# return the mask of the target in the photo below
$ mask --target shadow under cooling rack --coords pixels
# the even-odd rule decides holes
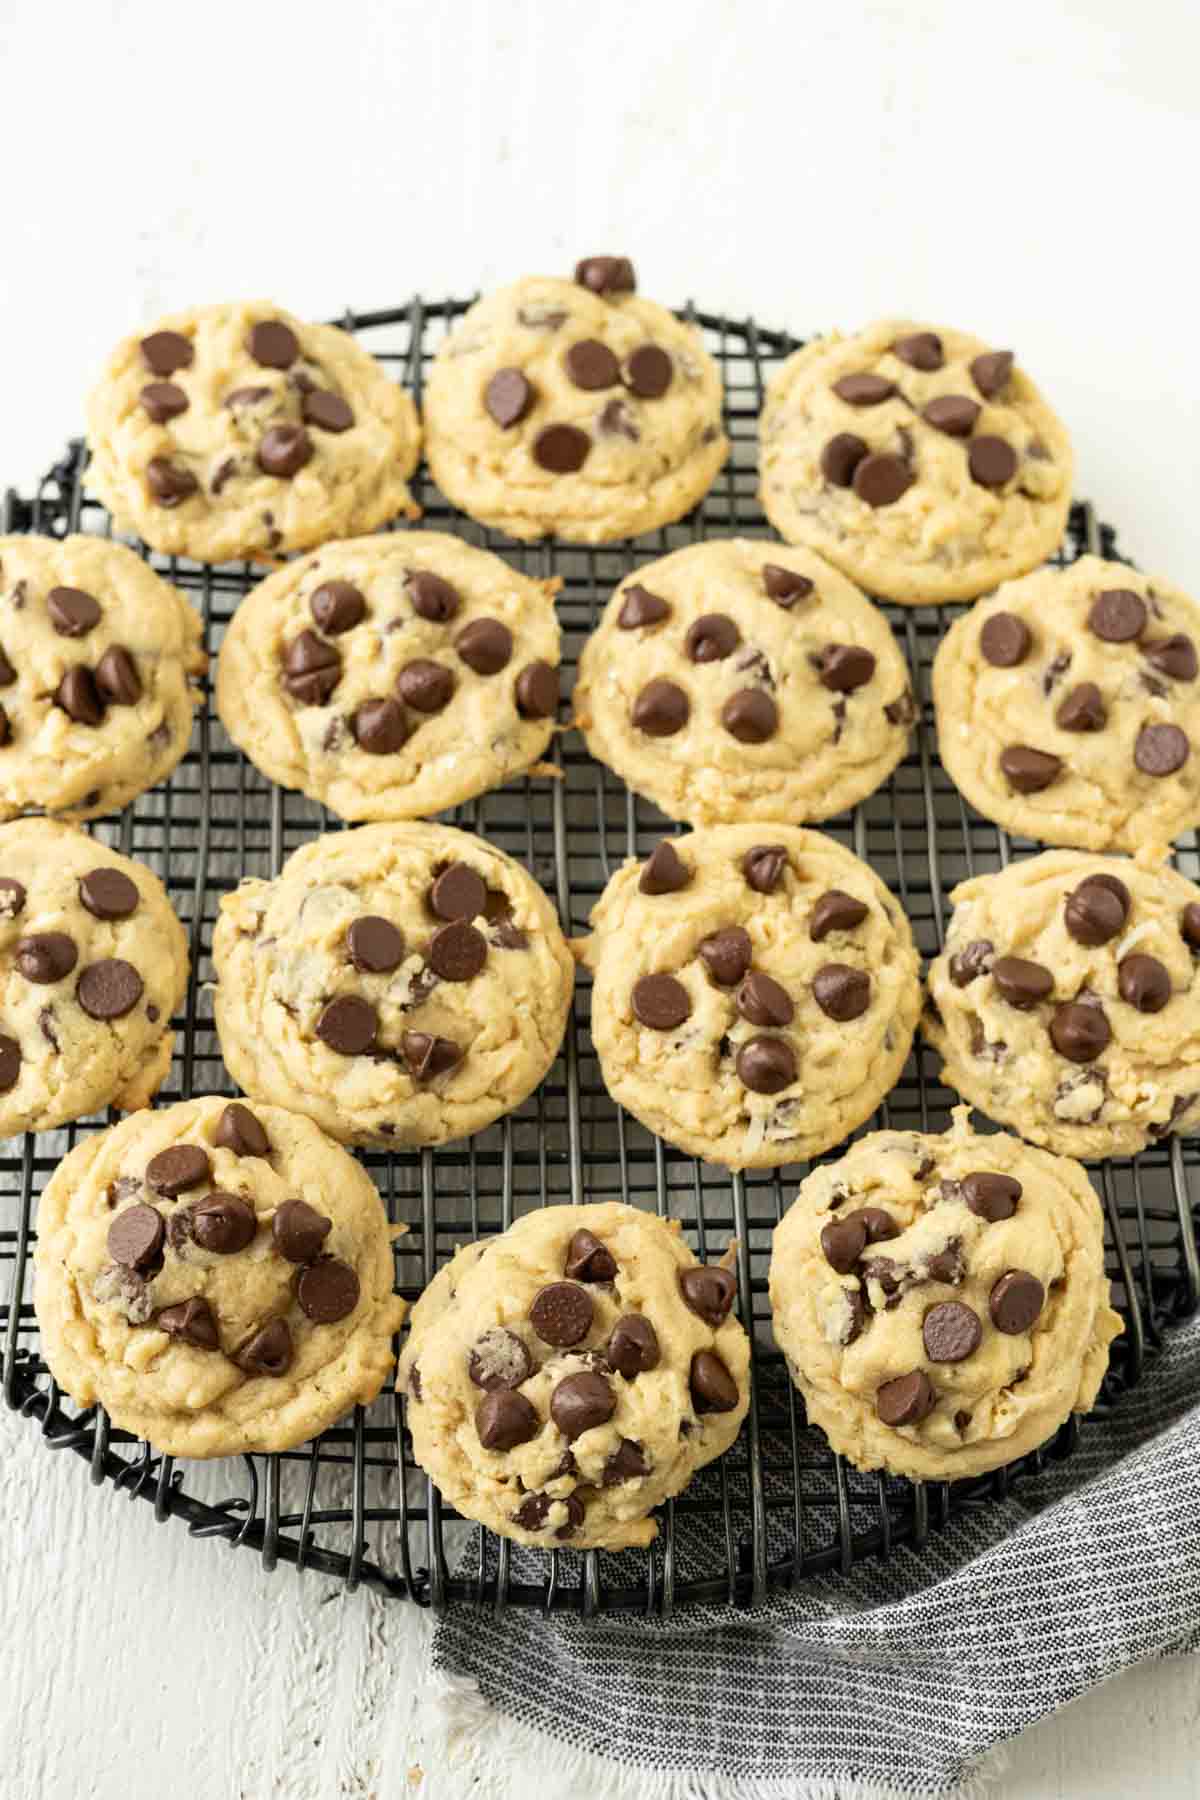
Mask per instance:
[[[181,1464],[115,1430],[99,1408],[78,1416],[50,1379],[40,1354],[29,1288],[38,1194],[67,1147],[102,1119],[8,1146],[0,1161],[0,1344],[5,1398],[41,1429],[45,1444],[86,1458],[94,1481],[152,1502],[157,1519],[183,1518],[192,1533],[254,1548],[268,1568],[282,1562],[437,1607],[463,1600],[593,1612],[630,1607],[661,1614],[690,1601],[752,1602],[771,1590],[923,1542],[956,1511],[1002,1499],[1017,1483],[1035,1501],[1040,1470],[1069,1453],[1088,1423],[1071,1420],[1044,1449],[993,1475],[948,1486],[859,1474],[811,1430],[770,1335],[766,1276],[771,1236],[806,1166],[739,1176],[694,1161],[652,1137],[608,1099],[591,1044],[587,978],[581,977],[563,1049],[546,1082],[517,1113],[466,1143],[424,1153],[363,1156],[392,1219],[409,1227],[396,1246],[397,1290],[412,1300],[460,1243],[505,1229],[515,1216],[544,1203],[618,1198],[678,1219],[700,1255],[718,1255],[736,1235],[739,1311],[754,1340],[752,1409],[736,1446],[663,1510],[657,1544],[637,1553],[530,1552],[456,1519],[412,1461],[399,1397],[392,1391],[293,1454]],[[93,829],[108,843],[149,863],[165,881],[190,935],[192,973],[164,1103],[196,1092],[234,1092],[221,1062],[210,1009],[211,935],[220,898],[243,875],[270,876],[301,842],[340,823],[311,802],[268,784],[230,744],[209,705],[200,712],[194,747],[167,784]],[[923,956],[938,951],[954,882],[1034,851],[970,812],[938,763],[927,690],[933,651],[956,608],[886,608],[922,702],[911,752],[876,796],[822,828],[870,861],[905,907]],[[708,535],[769,535],[756,498],[755,435],[766,375],[797,340],[687,309],[722,368],[732,457],[708,496],[686,522],[612,548],[520,547],[462,519],[421,474],[414,485],[426,526],[448,530],[495,551],[528,574],[559,576],[566,683],[609,592],[631,568]],[[1100,1413],[1143,1374],[1171,1324],[1195,1310],[1200,1282],[1190,1188],[1200,1164],[1200,1141],[1171,1139],[1134,1159],[1099,1165],[1092,1172],[1106,1212],[1109,1275],[1126,1322],[1101,1395]],[[560,745],[562,780],[524,781],[446,815],[520,858],[546,887],[568,931],[580,932],[605,881],[627,855],[644,855],[670,825],[567,738]],[[427,362],[465,302],[413,303],[340,320],[419,397]],[[82,494],[83,447],[75,443],[30,499],[6,496],[4,530],[111,532],[111,521]],[[147,554],[153,566],[188,593],[203,613],[210,654],[255,574],[249,565],[208,566]],[[952,1101],[919,1046],[872,1125],[942,1130]],[[1077,504],[1059,562],[1091,550],[1117,555],[1114,532]],[[1200,871],[1194,836],[1176,854],[1187,874]]]

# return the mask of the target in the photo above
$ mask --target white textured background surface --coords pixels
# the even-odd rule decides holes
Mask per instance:
[[[170,306],[263,293],[311,316],[484,287],[529,271],[567,271],[585,251],[629,252],[646,293],[805,332],[897,310],[961,324],[1018,351],[1074,431],[1086,491],[1144,565],[1200,589],[1193,199],[1200,146],[1195,87],[1200,25],[1184,0],[1011,0],[1002,8],[945,0],[764,4],[751,0],[426,0],[80,4],[7,6],[0,13],[0,161],[4,182],[0,307],[0,482],[27,488],[80,424],[80,397],[115,338]],[[0,1418],[0,1794],[110,1800],[177,1791],[190,1796],[402,1796],[421,1752],[411,1695],[422,1646],[406,1610],[277,1573],[91,1490],[75,1457],[44,1455],[26,1426]],[[1002,1789],[1011,1799],[1199,1795],[1200,1667],[1187,1661],[1129,1674],[1015,1745]],[[421,1793],[459,1797],[465,1784],[432,1768]],[[526,1768],[514,1791],[557,1800],[544,1776]]]

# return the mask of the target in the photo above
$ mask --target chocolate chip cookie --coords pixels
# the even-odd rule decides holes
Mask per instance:
[[[697,543],[639,569],[618,587],[582,654],[574,714],[592,752],[670,816],[700,825],[747,819],[821,820],[842,812],[879,787],[904,754],[915,713],[907,666],[885,619],[847,580],[814,553],[740,538]]]
[[[433,824],[369,825],[310,841],[289,857],[276,881],[248,880],[223,900],[214,936],[215,1018],[226,1065],[247,1094],[307,1113],[341,1142],[404,1148],[462,1138],[517,1107],[545,1075],[559,1049],[571,997],[574,965],[549,900],[522,866],[477,836]]]
[[[173,1041],[171,1021],[186,992],[188,969],[187,939],[161,882],[149,869],[115,853],[71,825],[28,817],[0,826],[0,879],[0,1137],[49,1129],[111,1105],[129,1111],[146,1106],[169,1073]]]
[[[355,1405],[373,1401],[393,1365],[393,1340],[407,1309],[394,1294],[389,1225],[366,1171],[306,1119],[276,1108],[208,1097],[140,1114],[85,1139],[62,1162],[38,1201],[35,1300],[43,1353],[57,1382],[81,1408],[102,1403],[113,1421],[167,1455],[210,1457],[288,1449],[316,1435]]]
[[[859,1140],[842,1158],[812,1171],[775,1233],[769,1281],[774,1329],[812,1423],[822,1428],[834,1449],[864,1470],[881,1468],[919,1480],[950,1480],[995,1469],[1042,1445],[1072,1412],[1087,1412],[1094,1403],[1121,1320],[1108,1303],[1101,1206],[1079,1163],[1032,1148],[1007,1135],[975,1135],[963,1106],[943,1137],[886,1130]]]
[[[830,838],[794,826],[720,826],[661,841],[645,863],[629,862],[613,877],[592,914],[593,935],[575,947],[594,974],[591,1030],[609,1092],[652,1131],[704,1160],[730,1167],[770,1167],[810,1157],[839,1142],[870,1115],[895,1083],[907,1056],[921,1005],[917,959],[906,917],[870,868]]]
[[[167,317],[117,346],[88,402],[89,488],[109,509],[121,529],[135,532],[156,550],[213,563],[243,557],[261,560],[373,529],[398,516],[418,516],[406,484],[419,459],[420,433],[413,401],[351,336],[335,327],[304,323],[267,302],[240,302],[194,309]]]
[[[242,601],[222,645],[217,678],[217,708],[230,735],[271,779],[303,791],[348,819],[411,818],[459,804],[531,768],[551,741],[558,701],[559,630],[552,599],[560,583],[529,579],[492,555],[441,533],[404,532],[332,544],[275,572]]]
[[[1168,842],[1200,821],[1200,605],[1183,591],[1117,563],[1086,555],[1062,571],[1048,568],[1006,585],[951,626],[934,660],[933,689],[942,759],[953,780],[977,811],[1012,831],[1055,844],[1134,851],[1141,845]]]
[[[1132,1154],[1170,1133],[1195,1130],[1200,1119],[1200,889],[1167,865],[1053,850],[960,884],[951,895],[954,907],[943,952],[930,967],[924,1030],[945,1059],[944,1078],[981,1110],[1039,1145],[1086,1158]]]
[[[75,535],[58,540],[32,535],[0,537],[0,820],[34,809],[80,820],[117,810],[170,774],[186,750],[199,697],[195,684],[206,668],[200,617],[179,592],[162,580],[131,550],[101,538]]]
[[[1066,431],[1012,355],[961,332],[891,319],[846,338],[838,334],[810,343],[787,360],[771,380],[761,421],[761,498],[768,516],[784,538],[817,549],[870,593],[913,605],[972,598],[1038,565],[1062,539],[1069,510],[1073,458]]]
[[[650,1543],[657,1533],[651,1510],[684,1489],[696,1470],[720,1456],[736,1438],[749,1401],[749,1343],[732,1310],[737,1285],[729,1260],[702,1266],[682,1241],[678,1223],[616,1203],[548,1207],[525,1215],[499,1238],[466,1246],[439,1272],[414,1309],[398,1375],[417,1459],[456,1510],[509,1538],[541,1547],[616,1548]]]
[[[722,386],[717,366],[703,348],[699,331],[634,292],[634,271],[626,258],[599,256],[581,261],[572,280],[532,276],[476,302],[446,339],[432,364],[425,396],[426,453],[432,474],[444,494],[471,517],[527,541],[553,535],[576,543],[602,543],[644,532],[684,516],[707,491],[729,452],[721,421]]]

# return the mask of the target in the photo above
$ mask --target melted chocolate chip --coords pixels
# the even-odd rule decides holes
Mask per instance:
[[[1031,647],[1031,635],[1025,622],[1015,614],[1001,611],[992,613],[985,621],[981,629],[979,641],[982,655],[992,666],[1003,667],[1017,666],[1026,659]]]
[[[978,1171],[965,1175],[960,1184],[960,1192],[969,1210],[989,1223],[999,1222],[1014,1215],[1023,1191],[1021,1183],[1016,1179],[997,1172]]]
[[[297,1299],[301,1309],[309,1319],[318,1324],[334,1323],[349,1315],[357,1305],[360,1293],[359,1277],[351,1266],[333,1257],[324,1257],[304,1268],[297,1285]]]
[[[199,484],[196,477],[187,469],[173,463],[166,457],[158,456],[151,459],[146,468],[146,479],[153,498],[165,508],[171,509],[198,492]]]
[[[876,1394],[876,1410],[878,1418],[883,1424],[896,1428],[915,1425],[927,1417],[936,1404],[936,1395],[928,1376],[922,1370],[915,1370],[881,1385]]]
[[[616,1408],[616,1396],[609,1381],[602,1375],[593,1371],[584,1371],[567,1377],[554,1388],[550,1401],[550,1414],[554,1423],[569,1442],[573,1442],[586,1432],[604,1424],[611,1418]]]
[[[351,962],[362,973],[389,973],[400,965],[405,955],[405,942],[402,934],[388,919],[373,915],[363,915],[352,922],[347,933],[347,947]]]
[[[301,410],[305,423],[319,429],[339,434],[351,429],[356,421],[352,408],[342,396],[327,390],[315,389],[304,394]]]
[[[194,359],[194,349],[190,340],[181,334],[170,330],[164,330],[153,333],[141,340],[140,347],[143,358],[149,370],[157,376],[166,378],[180,369],[190,367]]]
[[[600,436],[621,436],[632,442],[639,442],[641,434],[636,421],[622,397],[612,397],[605,404],[596,418],[596,430]]]
[[[56,704],[76,723],[97,728],[104,718],[104,705],[90,670],[82,665],[75,665],[64,673],[54,697]]]
[[[923,331],[899,339],[892,346],[893,353],[906,364],[922,372],[932,372],[941,368],[945,362],[942,341],[938,335],[929,331]]]
[[[300,353],[299,340],[288,325],[278,320],[265,320],[254,323],[248,335],[246,346],[253,360],[263,367],[285,370],[295,362]]]
[[[1130,589],[1116,588],[1100,591],[1090,606],[1087,623],[1090,630],[1103,641],[1113,643],[1131,642],[1140,637],[1147,624],[1148,616],[1146,605],[1137,593]]]
[[[462,1060],[463,1052],[451,1040],[421,1032],[407,1032],[402,1035],[401,1048],[405,1061],[414,1080],[423,1082],[433,1080],[450,1071]]]
[[[1196,678],[1200,666],[1193,640],[1184,634],[1176,634],[1171,636],[1146,642],[1141,645],[1141,655],[1163,674],[1174,680],[1190,682]]]
[[[460,919],[439,927],[431,941],[428,953],[429,963],[435,974],[443,980],[457,983],[470,981],[481,972],[486,962],[488,948],[486,938],[472,925]]]
[[[489,1393],[516,1390],[534,1371],[533,1359],[523,1339],[514,1332],[500,1325],[486,1328],[468,1353],[468,1376],[474,1385]]]
[[[837,1273],[848,1274],[854,1270],[865,1249],[867,1241],[867,1228],[859,1212],[846,1217],[832,1220],[823,1226],[820,1235],[822,1250],[826,1260]]]
[[[0,920],[10,920],[18,916],[26,904],[27,891],[23,884],[12,878],[0,876]]]
[[[564,370],[573,385],[585,391],[599,391],[617,385],[620,379],[620,369],[616,356],[606,344],[597,339],[582,339],[569,346],[563,357]]]
[[[5,1034],[0,1033],[0,1092],[10,1092],[19,1079],[22,1062],[20,1047],[16,1041]]]
[[[534,461],[549,472],[556,474],[570,474],[581,468],[590,450],[591,440],[584,431],[570,424],[558,423],[544,426],[534,439],[531,450]]]
[[[14,961],[17,972],[27,981],[40,985],[56,984],[72,972],[78,960],[78,949],[73,939],[63,932],[46,932],[21,938],[16,945]]]
[[[641,1446],[632,1440],[622,1438],[616,1451],[604,1464],[600,1485],[607,1487],[648,1475],[651,1467]]]
[[[327,1003],[318,1017],[315,1028],[317,1037],[336,1053],[346,1056],[368,1053],[374,1047],[379,1025],[378,1015],[375,1008],[359,996],[345,994]]]
[[[139,1202],[123,1209],[114,1217],[107,1234],[107,1249],[114,1262],[123,1267],[147,1273],[161,1260],[165,1234],[164,1219],[154,1207]]]
[[[1111,1029],[1101,1005],[1069,1002],[1057,1007],[1050,1023],[1050,1036],[1056,1050],[1067,1059],[1077,1063],[1090,1063],[1100,1056],[1111,1040]]]
[[[54,629],[58,634],[72,638],[82,637],[92,630],[101,618],[101,607],[95,598],[87,592],[70,587],[56,586],[50,590],[47,599],[47,609]]]
[[[1060,729],[1075,732],[1095,732],[1103,729],[1107,722],[1107,709],[1099,687],[1092,682],[1078,684],[1066,694],[1056,710],[1055,720]]]
[[[598,295],[627,292],[634,292],[636,285],[634,268],[630,260],[624,257],[603,255],[584,258],[576,264],[574,275],[575,283]]]
[[[1134,761],[1140,771],[1157,779],[1177,772],[1186,762],[1190,753],[1189,739],[1179,727],[1168,723],[1142,726],[1135,744]]]
[[[996,1329],[1007,1335],[1017,1335],[1028,1331],[1041,1313],[1046,1298],[1042,1282],[1026,1270],[1008,1270],[992,1287],[989,1297],[989,1310]]]
[[[982,1324],[977,1314],[969,1307],[957,1300],[937,1303],[925,1313],[922,1329],[924,1347],[929,1360],[939,1363],[956,1363],[964,1360],[977,1350],[982,1340]]]
[[[494,422],[504,430],[521,421],[529,413],[535,398],[535,390],[522,371],[514,367],[504,367],[491,376],[484,390],[484,406]]]
[[[80,1005],[91,1017],[101,1020],[109,1020],[125,1016],[138,1004],[144,991],[141,977],[129,962],[116,958],[97,961],[83,970],[78,982],[76,992]]]
[[[428,903],[435,916],[445,921],[470,920],[485,912],[488,904],[488,889],[482,877],[466,863],[458,861],[441,870],[429,891]]]
[[[878,405],[894,396],[897,391],[895,383],[883,377],[870,373],[852,373],[833,382],[833,392],[847,404],[864,407]]]
[[[217,1322],[208,1300],[198,1296],[162,1309],[155,1317],[154,1322],[158,1328],[190,1347],[213,1351],[220,1348]]]
[[[211,1165],[207,1152],[199,1146],[178,1144],[156,1154],[147,1165],[145,1173],[146,1182],[152,1190],[166,1198],[175,1199],[182,1193],[206,1183],[210,1179]]]
[[[142,388],[139,397],[142,408],[153,422],[163,425],[188,410],[190,404],[186,392],[176,384],[166,381],[149,383]]]
[[[626,359],[622,372],[622,377],[627,388],[640,399],[657,399],[667,392],[673,379],[674,366],[670,355],[657,344],[645,344],[636,348]]]
[[[1018,462],[1016,453],[1007,441],[999,437],[987,434],[971,439],[968,450],[968,467],[973,480],[979,485],[989,488],[1003,487],[1016,473]]]
[[[255,1332],[233,1359],[239,1368],[249,1375],[279,1377],[287,1373],[292,1363],[294,1351],[290,1330],[285,1320],[278,1318],[270,1321]]]
[[[853,488],[858,497],[873,508],[880,508],[894,503],[902,497],[915,478],[910,466],[899,456],[886,453],[866,454],[854,467],[852,481]]]
[[[258,447],[256,458],[259,468],[266,474],[288,479],[300,471],[311,459],[314,447],[308,433],[301,424],[281,423],[272,426],[266,431]]]

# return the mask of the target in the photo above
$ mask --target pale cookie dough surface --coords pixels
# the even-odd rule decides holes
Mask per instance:
[[[593,935],[576,948],[593,973],[592,1032],[606,1087],[647,1128],[694,1155],[728,1167],[772,1167],[810,1157],[839,1142],[868,1117],[897,1080],[908,1053],[920,1008],[918,964],[908,924],[898,904],[867,865],[823,834],[777,824],[714,827],[662,842],[647,863],[628,862],[612,879],[592,914]]]
[[[942,761],[957,786],[978,811],[1011,831],[1048,842],[1095,850],[1136,851],[1140,845],[1168,842],[1200,821],[1200,604],[1179,589],[1121,564],[1086,555],[1062,571],[1048,568],[1008,584],[954,623],[936,653],[932,686]]]
[[[541,1547],[616,1548],[650,1543],[658,1532],[650,1511],[685,1488],[694,1472],[727,1450],[737,1435],[749,1402],[749,1342],[731,1309],[737,1283],[727,1265],[701,1266],[680,1236],[678,1224],[622,1204],[548,1207],[524,1216],[499,1238],[466,1246],[440,1271],[416,1305],[398,1373],[417,1460],[459,1512],[514,1540]]]
[[[746,819],[821,820],[840,813],[874,791],[903,757],[915,711],[907,667],[886,620],[843,576],[808,550],[733,538],[692,545],[637,570],[617,589],[582,654],[574,715],[593,753],[670,816],[699,825]]]
[[[292,855],[275,881],[247,880],[223,900],[214,938],[216,1024],[226,1065],[247,1094],[307,1113],[334,1138],[397,1149],[457,1139],[481,1129],[520,1104],[548,1071],[561,1043],[573,986],[573,961],[549,900],[523,867],[479,837],[433,824],[371,825],[313,840]]]
[[[817,339],[789,358],[770,381],[761,423],[761,498],[768,516],[784,538],[818,550],[870,593],[913,605],[972,598],[1034,567],[1059,545],[1069,512],[1073,459],[1067,433],[1020,365],[997,364],[991,347],[966,333],[893,319],[878,322],[858,334]],[[933,417],[955,428],[943,430],[925,414],[933,402]]]
[[[0,818],[11,818],[30,808],[83,820],[117,810],[170,774],[186,751],[199,695],[194,684],[207,667],[202,645],[202,621],[193,607],[128,548],[97,537],[74,535],[58,540],[32,535],[0,537]]]
[[[475,519],[527,541],[554,535],[570,542],[600,543],[635,535],[681,518],[704,496],[729,453],[721,422],[722,384],[717,366],[702,346],[700,333],[653,302],[627,291],[598,294],[574,281],[530,276],[477,302],[451,332],[432,363],[425,394],[426,453],[433,477],[447,498]],[[653,381],[640,380],[629,357],[651,345],[666,357],[649,359]],[[578,386],[565,360],[581,343],[597,348],[582,353],[584,378],[603,385]],[[503,424],[488,408],[489,385],[501,372],[500,419],[521,406],[520,417]],[[639,393],[635,385],[654,386],[666,376],[662,393]]]
[[[1052,850],[957,886],[944,951],[930,966],[924,1029],[945,1060],[944,1078],[983,1112],[1053,1150],[1086,1158],[1132,1154],[1172,1132],[1193,1130],[1200,1118],[1200,889],[1167,865]]]
[[[260,560],[371,530],[398,516],[418,516],[406,484],[419,459],[420,433],[414,402],[349,334],[334,327],[305,323],[265,300],[201,307],[167,316],[118,344],[88,402],[89,488],[109,509],[120,528],[136,533],[157,550],[215,563],[243,556]]]
[[[173,1041],[171,1020],[187,989],[187,938],[159,879],[147,868],[112,851],[72,826],[32,817],[0,826],[0,1137],[49,1129],[112,1104],[128,1112],[147,1105],[169,1072]]]
[[[976,1135],[962,1107],[944,1136],[891,1131],[872,1134],[808,1176],[774,1235],[770,1282],[774,1331],[812,1422],[825,1432],[833,1448],[863,1470],[882,1468],[920,1480],[951,1480],[999,1467],[1042,1445],[1072,1412],[1088,1412],[1095,1400],[1121,1320],[1109,1305],[1100,1204],[1081,1166],[1002,1135]]]
[[[553,736],[560,635],[552,599],[559,583],[529,579],[494,556],[441,533],[404,532],[333,544],[274,573],[241,602],[222,645],[217,674],[217,707],[229,734],[271,779],[320,800],[347,819],[410,818],[454,806],[522,773],[542,755]]]
[[[56,1380],[80,1407],[103,1404],[114,1423],[170,1455],[208,1457],[288,1449],[319,1433],[355,1405],[375,1399],[393,1364],[392,1338],[404,1319],[405,1303],[394,1296],[390,1231],[379,1197],[362,1167],[306,1119],[272,1107],[211,1097],[139,1114],[83,1141],[63,1161],[38,1201],[35,1302],[44,1355]]]

